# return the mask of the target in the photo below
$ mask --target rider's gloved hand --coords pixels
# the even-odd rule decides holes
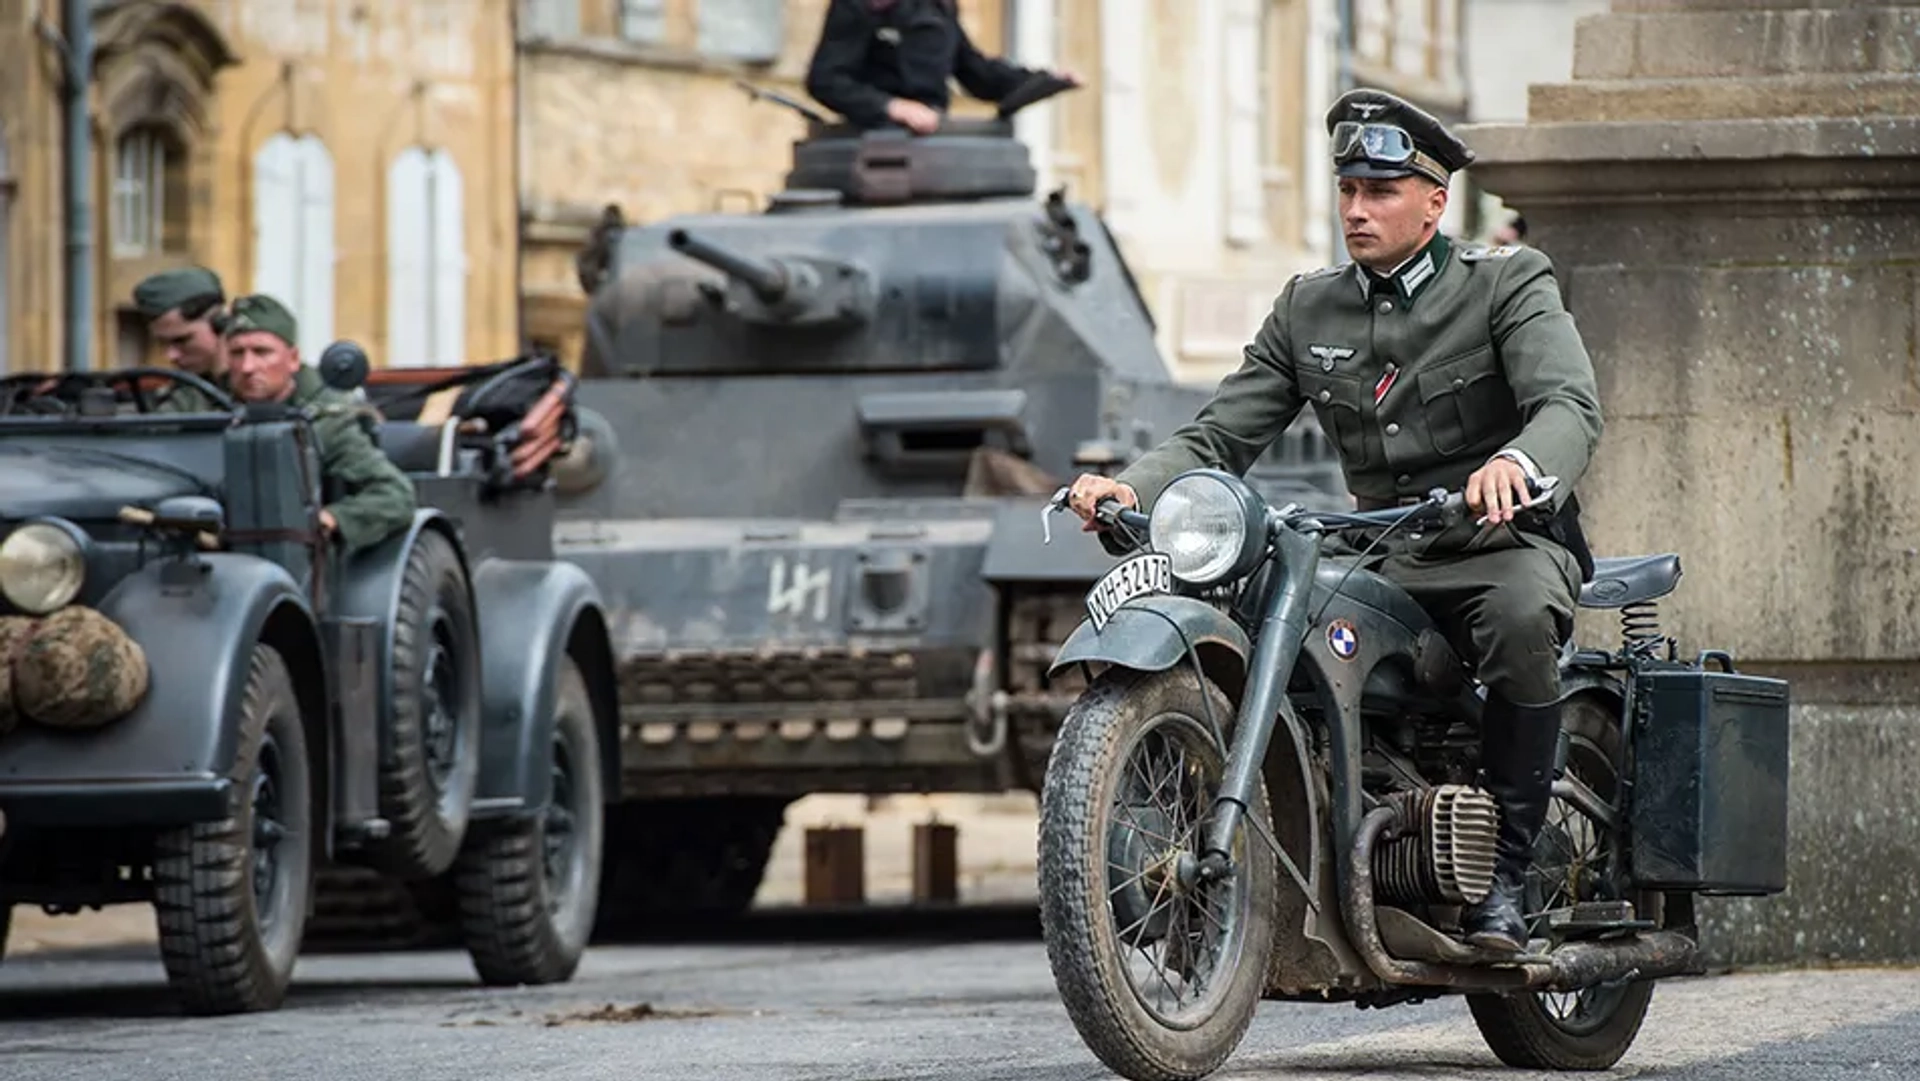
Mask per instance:
[[[1096,505],[1103,499],[1114,498],[1128,509],[1138,509],[1139,501],[1136,493],[1131,487],[1104,476],[1093,474],[1083,474],[1072,483],[1069,496],[1069,506],[1083,521],[1083,532],[1098,531],[1101,527],[1094,522],[1093,517]]]

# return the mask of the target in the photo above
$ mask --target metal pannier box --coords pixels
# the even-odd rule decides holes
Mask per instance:
[[[1781,892],[1786,886],[1789,743],[1789,693],[1786,681],[1735,673],[1729,660],[1725,672],[1693,667],[1648,670],[1637,676],[1631,800],[1633,880],[1642,887],[1732,895],[1763,895]]]

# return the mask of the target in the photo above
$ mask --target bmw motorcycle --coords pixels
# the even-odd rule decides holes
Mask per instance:
[[[1485,952],[1463,941],[1458,918],[1493,887],[1499,808],[1478,778],[1483,689],[1427,613],[1391,581],[1365,568],[1367,556],[1392,534],[1447,527],[1467,514],[1462,493],[1437,490],[1412,505],[1354,514],[1271,507],[1235,474],[1203,468],[1179,475],[1145,515],[1106,500],[1095,511],[1108,551],[1125,557],[1086,594],[1087,617],[1058,651],[1052,672],[1082,665],[1088,687],[1067,712],[1044,773],[1037,872],[1043,929],[1057,989],[1084,1042],[1107,1067],[1135,1081],[1203,1078],[1232,1055],[1262,999],[1394,1006],[1462,993],[1489,1048],[1508,1066],[1558,1070],[1607,1069],[1634,1042],[1658,979],[1701,972],[1695,896],[1775,894],[1785,889],[1788,689],[1785,682],[1739,673],[1727,652],[1707,649],[1688,661],[1658,628],[1654,602],[1678,587],[1678,555],[1596,560],[1578,603],[1621,612],[1623,641],[1613,650],[1566,646],[1560,659],[1564,704],[1551,803],[1527,870],[1523,907],[1531,941],[1520,953]],[[1065,509],[1064,488],[1046,510]]]

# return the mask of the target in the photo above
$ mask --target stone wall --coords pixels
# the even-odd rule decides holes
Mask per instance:
[[[1794,695],[1788,891],[1777,899],[1703,902],[1711,956],[1725,962],[1920,960],[1920,807],[1913,794],[1920,716],[1920,484],[1920,188],[1920,78],[1913,62],[1920,3],[1790,3],[1785,0],[1616,0],[1613,11],[1581,22],[1572,82],[1533,87],[1530,125],[1469,129],[1482,183],[1528,215],[1533,240],[1552,257],[1596,366],[1608,428],[1591,472],[1580,485],[1590,536],[1602,554],[1677,550],[1686,572],[1678,594],[1661,603],[1663,628],[1693,650],[1728,648],[1746,669],[1790,678]],[[1583,615],[1582,637],[1617,642],[1617,620]]]

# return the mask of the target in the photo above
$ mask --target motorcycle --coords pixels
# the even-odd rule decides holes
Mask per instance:
[[[1044,775],[1038,845],[1040,913],[1055,985],[1083,1041],[1106,1066],[1134,1081],[1202,1078],[1221,1066],[1243,1038],[1260,1000],[1344,1002],[1372,1009],[1463,993],[1486,1044],[1508,1066],[1558,1070],[1608,1069],[1632,1046],[1659,978],[1702,973],[1694,897],[1770,895],[1785,890],[1788,686],[1737,671],[1728,652],[1707,649],[1688,661],[1658,628],[1655,600],[1676,590],[1682,571],[1677,554],[1594,560],[1579,606],[1620,611],[1623,642],[1613,651],[1565,645],[1559,658],[1564,706],[1550,806],[1527,872],[1523,907],[1531,940],[1519,954],[1486,952],[1463,941],[1458,918],[1493,885],[1499,805],[1477,782],[1483,688],[1426,611],[1365,561],[1391,534],[1449,527],[1467,514],[1462,493],[1436,490],[1409,505],[1363,513],[1271,508],[1235,474],[1202,468],[1177,476],[1147,515],[1104,500],[1094,514],[1109,554],[1125,557],[1087,592],[1087,616],[1056,654],[1052,674],[1080,665],[1088,683],[1063,720]],[[1543,514],[1555,482],[1535,484],[1528,514]],[[1065,488],[1047,506],[1042,523],[1066,507]]]

